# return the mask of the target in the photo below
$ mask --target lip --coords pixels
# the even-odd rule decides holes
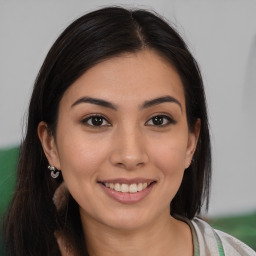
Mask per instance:
[[[151,183],[157,180],[142,178],[136,178],[130,179],[122,178],[119,178],[115,179],[110,179],[97,181],[100,183],[114,183],[125,184],[132,185],[130,184],[146,183],[144,182],[148,183]]]
[[[108,196],[117,201],[124,204],[131,204],[136,203],[144,199],[151,191],[155,185],[157,183],[153,180],[145,179],[134,179],[130,180],[122,179],[117,179],[113,180],[107,180],[98,183],[102,189]],[[116,191],[103,185],[102,183],[120,183],[127,184],[142,183],[145,182],[152,182],[148,187],[141,191],[139,191],[135,193],[128,193],[130,192],[125,193]]]

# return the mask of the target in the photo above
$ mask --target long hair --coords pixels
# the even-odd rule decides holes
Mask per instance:
[[[78,255],[85,255],[85,248],[83,234],[80,221],[78,205],[70,195],[65,212],[59,213],[53,203],[52,198],[56,189],[63,181],[62,177],[56,180],[51,178],[47,169],[48,163],[37,134],[37,128],[40,121],[45,121],[54,136],[58,117],[58,107],[63,94],[70,85],[92,66],[114,56],[124,53],[130,53],[137,52],[143,49],[153,49],[175,67],[181,78],[184,89],[188,127],[192,130],[197,119],[201,119],[201,128],[197,148],[191,165],[185,172],[182,183],[176,195],[170,205],[170,213],[181,215],[190,219],[201,212],[200,211],[205,198],[208,206],[210,180],[211,176],[211,157],[210,142],[205,95],[202,80],[198,66],[183,40],[176,31],[161,18],[157,14],[143,10],[129,10],[119,7],[109,7],[92,12],[81,17],[68,26],[56,41],[48,53],[35,82],[28,112],[27,131],[21,147],[18,165],[16,188],[5,219],[4,234],[6,251],[7,255],[27,256],[32,255],[60,255],[54,234],[54,230],[62,230],[65,235],[76,250]]]

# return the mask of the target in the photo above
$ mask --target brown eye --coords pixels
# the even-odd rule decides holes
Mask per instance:
[[[110,123],[102,116],[98,115],[95,115],[88,117],[82,121],[82,123],[87,125],[88,126],[98,127],[105,126],[110,126]]]
[[[146,125],[153,126],[165,126],[169,124],[173,124],[176,122],[168,116],[162,115],[158,115],[153,117],[148,121],[147,121]]]
[[[101,117],[99,117],[95,116],[97,117],[92,117],[91,120],[91,124],[95,126],[101,126],[103,123],[104,119]]]
[[[165,121],[163,116],[157,116],[152,118],[152,123],[155,125],[163,125],[164,121]]]

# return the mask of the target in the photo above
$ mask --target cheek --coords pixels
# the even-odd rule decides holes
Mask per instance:
[[[73,140],[72,143],[65,143],[65,139],[64,138],[63,143],[65,145],[60,145],[59,156],[61,168],[62,172],[66,173],[69,172],[73,175],[82,175],[86,174],[95,168],[97,163],[97,156],[99,156],[93,148],[89,147],[88,144],[83,143]]]
[[[151,155],[156,166],[161,170],[162,170],[165,175],[174,175],[177,173],[183,173],[184,169],[185,169],[186,149],[186,141],[184,140],[184,136],[181,140],[177,137],[174,139],[167,139],[162,142],[163,143],[158,143],[157,146],[151,147]]]
[[[106,157],[106,147],[99,147],[98,143],[93,142],[87,138],[76,133],[76,136],[71,136],[70,132],[68,137],[64,135],[59,142],[59,155],[61,167],[63,178],[66,184],[69,191],[75,200],[80,206],[81,208],[86,209],[87,213],[91,211],[91,209],[87,207],[95,203],[91,200],[94,198],[97,191],[95,191],[95,184],[98,176]]]
[[[88,194],[92,184],[96,183],[97,176],[106,157],[106,146],[102,145],[102,143],[100,148],[98,143],[96,143],[94,139],[77,130],[70,130],[66,135],[60,132],[59,133],[58,146],[58,150],[61,169],[63,177],[73,197],[77,197],[82,191],[85,192],[84,195]]]
[[[99,148],[99,142],[95,140],[95,136],[91,136],[82,131],[80,127],[77,128],[71,127],[65,134],[65,131],[60,129],[59,134],[58,143],[58,150],[61,167],[64,172],[69,171],[76,174],[81,175],[92,171],[99,165],[102,160],[104,156],[104,152],[105,148],[103,142]]]
[[[166,202],[169,203],[175,195],[179,188],[182,181],[185,168],[186,146],[186,140],[182,139],[180,140],[178,136],[170,140],[167,139],[160,144],[156,147],[151,147],[151,158],[157,170],[160,170],[159,175],[162,191],[162,197],[165,198]]]

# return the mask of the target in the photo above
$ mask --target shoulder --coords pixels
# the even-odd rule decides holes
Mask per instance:
[[[218,230],[213,229],[208,223],[198,218],[194,218],[191,222],[195,230],[196,235],[198,240],[200,255],[214,255],[237,256],[256,256],[256,252],[242,242],[230,235]],[[219,254],[223,247],[224,254]]]

